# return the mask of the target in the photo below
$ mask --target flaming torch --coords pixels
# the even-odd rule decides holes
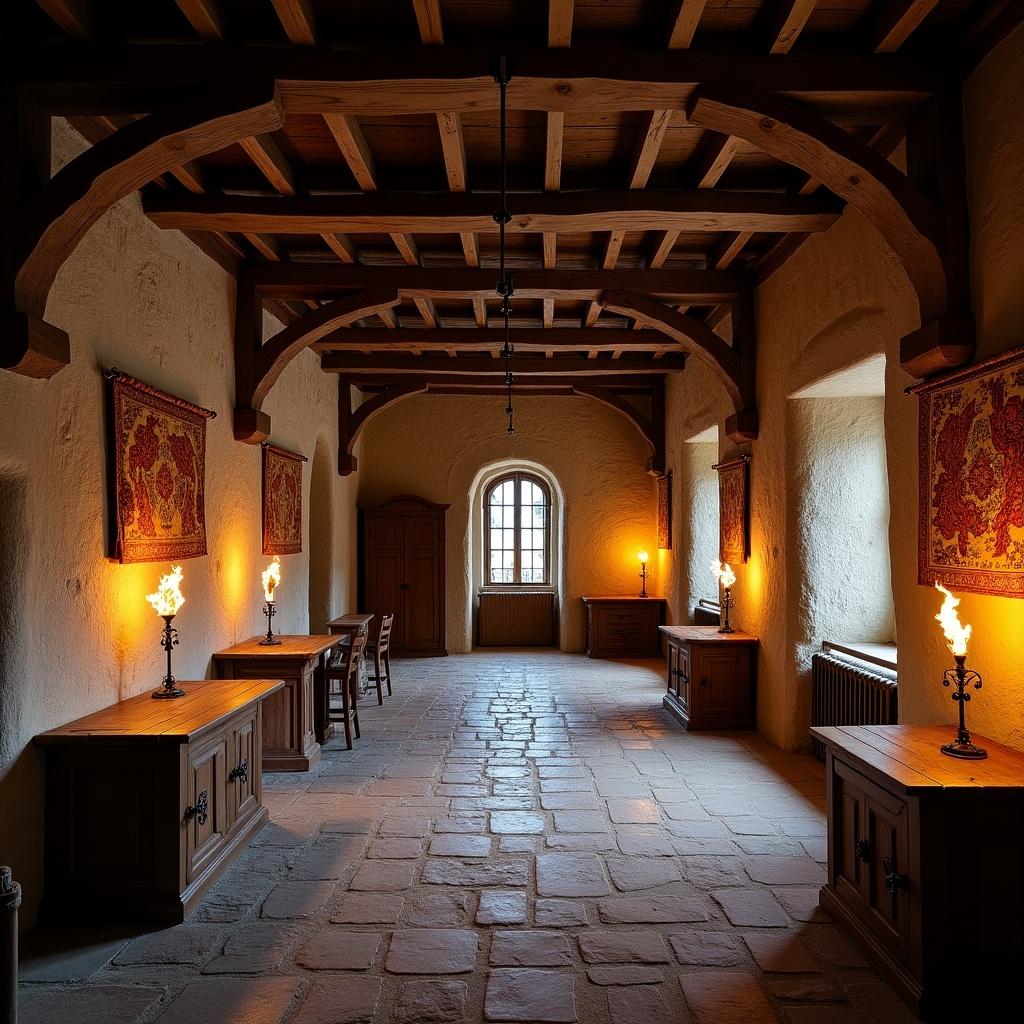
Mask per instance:
[[[260,643],[261,646],[278,645],[282,642],[273,635],[272,620],[276,613],[275,598],[276,590],[281,581],[281,568],[279,558],[275,556],[273,560],[262,573],[261,577],[265,599],[264,613],[267,617],[268,627],[266,635]]]
[[[175,686],[175,680],[172,673],[172,650],[179,642],[177,630],[172,627],[172,620],[185,601],[180,589],[183,574],[180,566],[172,566],[171,572],[161,577],[157,590],[147,596],[147,600],[165,623],[162,633],[161,646],[166,651],[167,665],[167,672],[161,687],[151,695],[156,699],[169,699],[185,696],[185,691]]]
[[[711,569],[716,578],[718,583],[724,590],[722,605],[722,622],[718,632],[728,634],[735,632],[730,623],[731,595],[731,587],[736,583],[736,576],[730,565],[716,560],[711,563]]]
[[[648,553],[645,549],[638,552],[638,556],[641,566],[641,570],[639,574],[642,582],[642,588],[639,597],[646,599],[648,596],[646,588]]]
[[[941,751],[950,756],[967,759],[981,759],[987,757],[986,751],[972,743],[970,734],[965,725],[965,704],[972,699],[968,688],[981,689],[983,680],[975,670],[965,670],[968,643],[972,630],[971,625],[962,625],[957,611],[960,600],[936,581],[935,586],[944,596],[943,603],[935,619],[940,623],[950,651],[954,655],[955,668],[945,670],[943,674],[943,686],[956,688],[951,697],[958,704],[959,722],[955,741],[941,745]]]

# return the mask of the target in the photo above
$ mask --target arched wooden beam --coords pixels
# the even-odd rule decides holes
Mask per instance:
[[[348,412],[339,416],[339,475],[346,476],[355,470],[357,461],[352,453],[362,431],[370,421],[390,406],[405,398],[427,393],[429,386],[426,382],[404,381],[393,385],[383,391],[367,399],[356,409]],[[339,397],[340,404],[343,410],[347,401],[350,402],[350,392]],[[339,386],[346,393],[350,387],[349,383],[345,378],[341,378]]]
[[[753,403],[752,388],[745,386],[738,353],[706,325],[659,302],[633,292],[617,291],[605,291],[600,304],[605,308],[629,317],[676,340],[683,349],[706,364],[720,378],[737,412]]]
[[[275,81],[249,81],[218,89],[152,113],[97,143],[59,170],[26,204],[18,220],[17,239],[18,261],[14,282],[16,336],[5,341],[1,365],[34,376],[50,377],[69,361],[66,334],[43,321],[48,294],[59,269],[85,233],[112,205],[169,169],[225,147],[243,138],[282,127],[285,116]],[[29,358],[40,338],[47,338],[53,358]]]
[[[885,239],[901,261],[918,296],[922,324],[941,318],[948,310],[948,287],[943,223],[939,211],[907,177],[863,141],[802,106],[775,94],[724,87],[699,87],[691,97],[686,110],[689,123],[743,139],[759,149],[806,172],[860,211]]]
[[[371,314],[392,308],[400,302],[398,289],[365,289],[340,298],[307,313],[272,337],[264,344],[260,344],[262,325],[261,300],[249,281],[243,280],[239,282],[236,304],[235,344],[235,368],[236,392],[233,431],[236,440],[252,444],[262,443],[270,434],[270,418],[262,409],[263,402],[289,363],[300,353],[331,332]]]

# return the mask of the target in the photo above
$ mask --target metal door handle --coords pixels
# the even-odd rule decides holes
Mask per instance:
[[[204,790],[199,795],[195,805],[186,808],[185,815],[188,820],[195,818],[199,825],[205,825],[208,819],[208,791]]]
[[[231,770],[228,777],[230,781],[240,780],[243,781],[247,781],[248,773],[248,767],[247,760],[244,760],[236,767]]]
[[[870,857],[870,842],[866,839],[862,839],[856,842],[854,849],[855,857],[859,860],[866,863]]]
[[[906,887],[910,881],[906,874],[897,874],[895,868],[893,861],[889,858],[883,858],[882,865],[885,876],[884,880],[887,893],[894,894],[897,888]]]

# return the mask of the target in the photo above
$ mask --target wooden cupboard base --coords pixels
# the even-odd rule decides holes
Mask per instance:
[[[688,731],[741,731],[753,729],[757,726],[748,719],[723,719],[712,722],[707,720],[694,724],[687,715],[685,707],[673,691],[663,695],[663,705],[683,726]]]
[[[305,747],[302,753],[288,752],[264,752],[262,760],[262,771],[297,772],[305,772],[310,770],[320,761],[322,752],[320,744],[314,741]]]

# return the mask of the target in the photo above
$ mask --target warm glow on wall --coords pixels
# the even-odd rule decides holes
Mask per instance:
[[[251,579],[252,565],[250,554],[252,539],[243,519],[233,517],[219,543],[220,553],[216,563],[219,577],[219,591],[228,620],[235,624],[243,617],[247,605],[251,598]]]
[[[110,567],[108,575],[112,591],[112,605],[114,612],[112,623],[115,656],[120,665],[129,660],[148,638],[146,628],[151,621],[151,613],[146,601],[146,592],[152,585],[152,568],[146,564],[125,564]]]

